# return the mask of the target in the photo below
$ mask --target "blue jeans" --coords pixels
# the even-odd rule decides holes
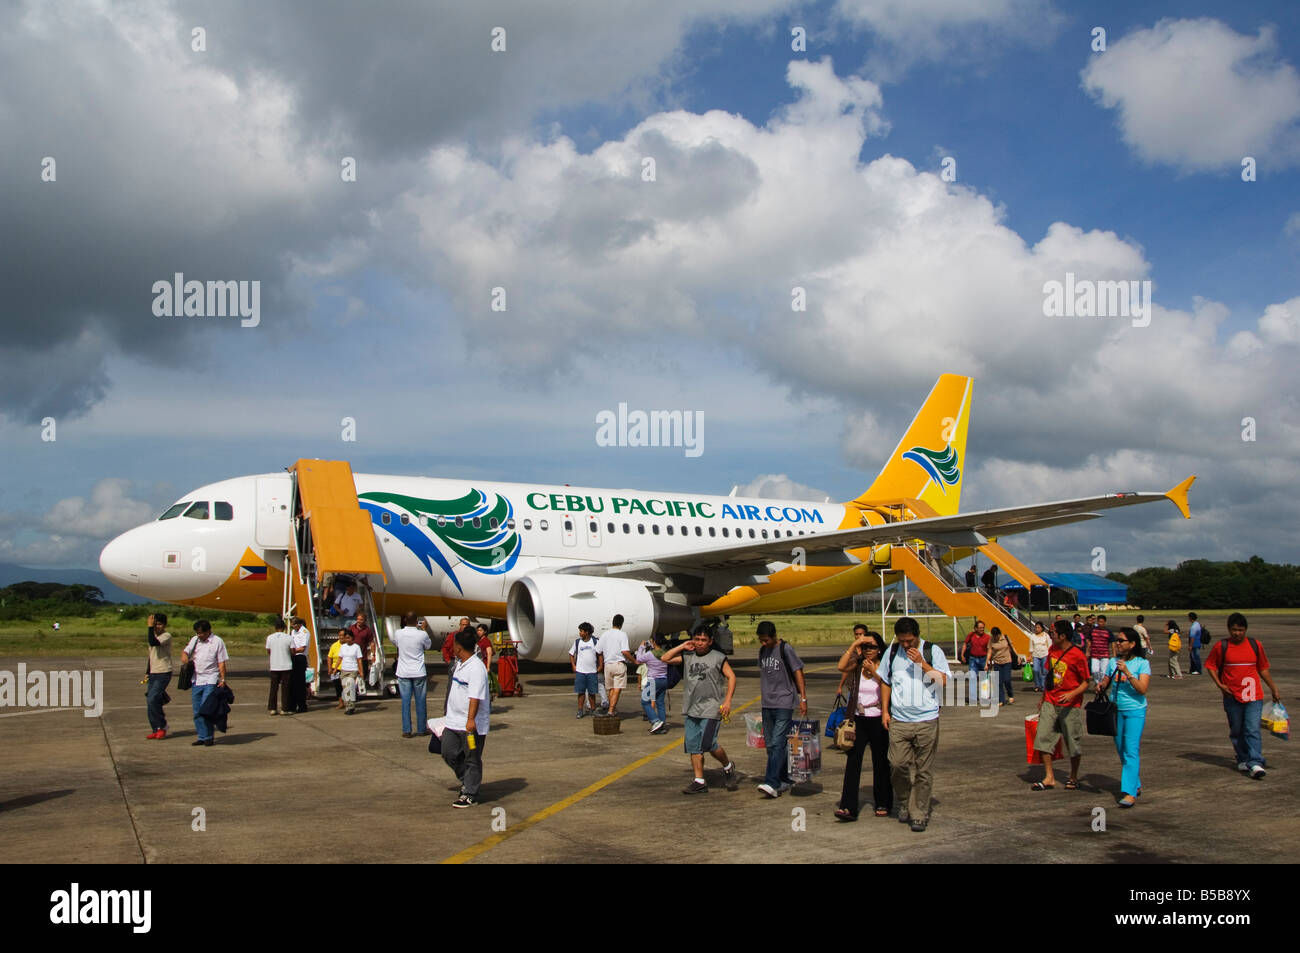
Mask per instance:
[[[1005,704],[1009,699],[1014,697],[1012,677],[1013,663],[1008,662],[995,665],[999,688],[999,704]]]
[[[1041,691],[1045,689],[1046,679],[1046,664],[1047,660],[1045,656],[1044,658],[1032,658],[1034,682],[1035,688]]]
[[[1261,731],[1262,699],[1249,702],[1241,702],[1232,697],[1224,695],[1223,706],[1228,718],[1229,734],[1238,764],[1246,764],[1252,767],[1265,765],[1262,754]]]
[[[773,788],[791,783],[787,761],[788,734],[791,726],[793,709],[777,709],[764,707],[762,711],[763,732],[767,759],[764,783]]]
[[[150,725],[155,731],[165,729],[167,724],[162,702],[162,697],[171,678],[171,672],[161,674],[152,674],[148,675],[147,698],[147,708]]]
[[[1201,660],[1199,654],[1199,639],[1188,639],[1189,645],[1190,658],[1189,673],[1198,673],[1202,671]]]
[[[665,696],[667,689],[667,679],[665,678],[647,679],[646,686],[642,689],[641,700],[643,711],[652,724],[666,721],[665,702]]]
[[[211,740],[214,736],[214,728],[212,720],[199,714],[200,709],[209,696],[213,694],[218,688],[218,684],[208,684],[204,685],[194,684],[191,689],[192,701],[192,709],[196,731],[199,740]]]
[[[402,730],[404,734],[412,733],[410,706],[411,698],[415,699],[417,729],[414,731],[421,732],[427,730],[427,676],[423,677],[408,678],[404,677],[398,678],[398,686],[401,700],[402,718]]]
[[[970,696],[970,705],[975,706],[979,704],[978,693],[978,688],[979,674],[985,671],[987,656],[980,657],[968,657],[968,669],[971,676],[969,680]]]
[[[1117,710],[1117,729],[1115,737],[1115,745],[1122,764],[1120,794],[1136,796],[1141,786],[1140,773],[1140,742],[1145,723],[1146,709],[1127,710]]]

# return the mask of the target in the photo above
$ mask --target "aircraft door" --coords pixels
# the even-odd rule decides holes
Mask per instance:
[[[288,549],[290,540],[290,509],[292,488],[290,475],[280,475],[256,477],[256,509],[255,540],[257,545],[264,549]]]
[[[601,529],[599,521],[597,517],[589,515],[586,519],[587,527],[587,541],[589,546],[598,547],[601,545]]]
[[[576,545],[577,539],[577,534],[575,524],[575,517],[571,514],[566,513],[563,517],[561,529],[562,529],[562,539],[565,546],[572,547]]]

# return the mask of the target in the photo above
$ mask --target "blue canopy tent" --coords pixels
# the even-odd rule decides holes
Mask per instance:
[[[1127,603],[1127,586],[1099,575],[1084,573],[1049,573],[1045,572],[1038,575],[1052,588],[1054,594],[1057,589],[1066,589],[1077,593],[1077,605],[1122,605]],[[1002,589],[1019,595],[1016,590],[1023,592],[1024,588],[1019,582],[1011,580]]]

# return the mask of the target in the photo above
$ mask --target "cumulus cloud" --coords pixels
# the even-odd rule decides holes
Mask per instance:
[[[89,498],[72,497],[59,500],[43,518],[43,526],[52,532],[71,537],[87,537],[99,540],[105,540],[147,521],[157,514],[149,503],[133,499],[130,495],[131,482],[118,478],[104,478],[92,487]]]
[[[750,482],[739,487],[735,495],[745,497],[822,502],[831,495],[821,490],[796,482],[784,474],[764,474],[756,477]]]
[[[1164,20],[1112,42],[1104,53],[1095,53],[1081,74],[1083,88],[1105,108],[1118,110],[1118,122],[1125,142],[1146,162],[1169,165],[1187,173],[1238,168],[1246,155],[1276,165],[1289,165],[1300,159],[1300,76],[1293,65],[1279,57],[1274,29],[1265,26],[1254,36],[1242,35],[1217,19]]]

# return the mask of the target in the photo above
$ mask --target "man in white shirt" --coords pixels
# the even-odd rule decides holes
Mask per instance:
[[[417,734],[427,735],[427,689],[428,679],[424,653],[432,647],[432,641],[427,632],[418,626],[416,613],[408,613],[402,617],[402,627],[394,633],[391,639],[398,651],[395,673],[401,698],[402,716],[402,738],[409,738],[413,736],[410,710],[412,697],[415,701]]]
[[[195,669],[192,690],[192,708],[197,737],[192,746],[212,746],[214,742],[214,726],[212,720],[200,713],[204,703],[218,688],[226,684],[226,663],[228,659],[228,652],[222,639],[211,632],[211,625],[205,618],[194,622],[195,635],[182,654],[182,667],[193,658]]]
[[[265,645],[268,656],[270,675],[270,687],[268,699],[268,715],[282,715],[290,713],[290,689],[292,677],[292,657],[290,651],[290,637],[283,619],[276,619],[275,630],[267,636]]]
[[[353,618],[361,604],[361,596],[358,594],[356,584],[349,584],[345,592],[337,598],[333,607],[336,614],[345,618]]]
[[[342,678],[343,700],[346,706],[346,713],[350,715],[355,713],[357,679],[360,672],[361,648],[354,643],[354,638],[350,630],[345,629],[340,632],[342,646],[339,651],[339,672]]]
[[[482,777],[482,753],[489,727],[489,695],[487,670],[475,652],[477,636],[472,630],[467,629],[455,634],[455,664],[451,674],[444,730],[441,739],[442,756],[461,783],[461,792],[451,807],[467,808],[476,804]]]
[[[580,623],[578,636],[569,652],[571,659],[571,667],[575,675],[575,692],[578,696],[579,702],[577,718],[586,716],[588,703],[592,716],[596,713],[598,693],[597,686],[597,673],[600,668],[600,653],[597,640],[591,637],[595,628],[588,622]]]
[[[627,635],[621,630],[625,618],[620,614],[615,614],[612,620],[612,627],[600,636],[598,648],[603,660],[604,684],[609,694],[608,710],[610,715],[616,715],[618,701],[622,691],[627,685],[627,663],[635,663],[635,659],[630,650]]]
[[[306,692],[307,651],[311,635],[302,618],[296,616],[293,620],[293,627],[290,637],[290,648],[292,667],[292,674],[290,680],[290,711],[297,713],[307,713]]]

